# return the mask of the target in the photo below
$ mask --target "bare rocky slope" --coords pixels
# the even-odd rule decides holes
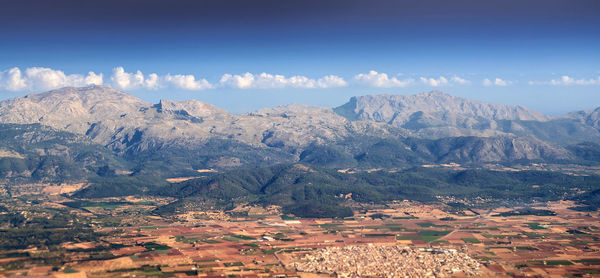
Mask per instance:
[[[403,126],[416,118],[437,120],[439,125],[463,126],[469,128],[477,127],[478,122],[484,120],[490,121],[495,120],[524,120],[547,121],[549,117],[521,106],[513,106],[494,104],[469,100],[449,95],[439,91],[433,91],[410,95],[373,95],[353,97],[346,104],[336,108],[336,112],[352,119],[370,120]]]
[[[582,111],[577,111],[567,114],[562,118],[573,119],[579,122],[600,130],[600,107],[599,107],[594,110]]]
[[[454,161],[463,163],[506,162],[520,160],[561,161],[577,159],[575,155],[564,146],[582,141],[591,141],[600,138],[598,127],[598,111],[574,113],[560,118],[553,118],[523,107],[491,104],[463,99],[438,92],[423,93],[409,96],[387,95],[354,97],[346,104],[334,109],[297,104],[265,109],[240,115],[229,113],[223,109],[196,100],[182,101],[161,100],[158,104],[151,104],[125,93],[103,85],[79,88],[64,88],[0,102],[0,123],[21,124],[40,124],[86,137],[116,153],[134,159],[175,164],[185,161],[188,168],[209,167],[226,168],[298,161],[312,162],[322,165],[336,167],[368,165],[396,167],[421,163]]]
[[[229,139],[256,146],[283,145],[287,147],[295,147],[337,140],[353,134],[377,134],[381,136],[395,136],[404,135],[401,130],[380,123],[370,122],[352,122],[334,113],[332,109],[296,104],[268,109],[242,115],[233,114],[209,104],[193,100],[179,102],[162,99],[158,104],[150,104],[130,95],[108,87],[98,86],[91,86],[82,88],[64,88],[40,94],[36,94],[0,102],[0,122],[26,124],[38,123],[58,129],[89,136],[96,142],[117,150],[123,150],[135,144],[136,148],[144,150],[154,145],[173,144],[181,144],[193,142],[202,142],[212,138]]]
[[[453,96],[437,91],[433,91],[412,95],[373,95],[353,97],[349,102],[335,109],[336,112],[350,120],[366,120],[384,123],[414,131],[417,136],[429,138],[439,138],[459,136],[482,136],[486,137],[504,135],[508,133],[498,128],[498,121],[507,120],[546,121],[550,118],[540,113],[518,106],[512,106],[492,104],[464,99]]]
[[[543,140],[562,145],[566,145],[586,141],[600,140],[599,123],[600,108],[593,111],[578,111],[562,117],[551,117],[521,106],[513,106],[488,103],[460,98],[437,91],[433,91],[412,95],[373,95],[353,97],[349,102],[333,109],[339,114],[353,121],[366,120],[385,123],[408,130],[416,137],[437,139],[447,137],[470,136],[488,137],[512,135],[517,136],[533,136]]]

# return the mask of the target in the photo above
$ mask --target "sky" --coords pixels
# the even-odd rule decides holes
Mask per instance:
[[[117,1],[21,0],[0,3],[0,100],[67,86],[106,85],[128,92],[150,102],[166,99],[180,100],[195,99],[211,103],[235,113],[244,113],[266,107],[296,103],[334,107],[345,103],[350,96],[372,94],[413,94],[425,91],[438,90],[457,96],[496,103],[525,106],[552,115],[600,107],[600,0],[530,0],[526,1],[436,0],[409,1],[395,0],[252,0],[121,0]]]

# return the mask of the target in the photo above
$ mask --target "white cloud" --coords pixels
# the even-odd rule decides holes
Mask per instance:
[[[472,82],[468,80],[457,76],[454,76],[449,78],[442,76],[438,77],[440,78],[436,78],[420,77],[419,79],[422,83],[427,85],[429,86],[436,87],[450,85],[468,85]]]
[[[318,87],[322,88],[339,87],[344,87],[348,85],[346,81],[342,78],[338,76],[332,75],[327,75],[317,80],[317,83]]]
[[[594,79],[593,78],[587,79],[577,79],[570,77],[566,75],[562,75],[559,79],[553,79],[549,81],[529,81],[528,83],[531,85],[551,85],[555,86],[564,85],[600,85],[600,75],[598,78]]]
[[[451,81],[452,82],[461,85],[468,85],[472,83],[468,80],[455,76],[450,79]]]
[[[243,89],[247,89],[251,88],[260,89],[283,88],[287,87],[296,88],[326,88],[347,86],[346,82],[343,78],[333,75],[328,75],[317,80],[309,78],[305,76],[298,76],[286,77],[282,75],[277,75],[265,73],[257,74],[253,74],[248,72],[241,75],[224,74],[221,78],[219,82],[221,86]]]
[[[196,80],[194,75],[173,75],[167,74],[164,78],[165,82],[170,84],[175,87],[186,90],[201,90],[213,88],[213,85],[205,79]]]
[[[94,74],[96,73],[90,71],[86,77],[85,76],[84,83],[87,85],[93,84],[96,85],[102,85],[103,83],[103,75],[102,73],[98,74]]]
[[[23,77],[20,68],[15,67],[8,70],[0,73],[0,87],[10,91],[19,91],[25,89],[27,86],[25,78]]]
[[[280,75],[276,75],[261,73],[257,79],[259,85],[262,88],[269,88],[274,87],[274,88],[287,86],[297,88],[315,88],[315,80],[309,78],[304,76],[293,76],[289,78],[285,78],[284,76]]]
[[[250,73],[246,73],[242,75],[238,75],[224,74],[221,78],[219,83],[224,86],[227,86],[237,88],[243,88],[241,89],[249,88],[253,85],[254,81],[254,75]]]
[[[173,74],[159,75],[155,73],[145,74],[138,70],[129,73],[121,66],[113,68],[110,78],[110,86],[124,90],[134,90],[138,89],[155,90],[169,88],[184,90],[202,90],[220,88],[224,87],[242,89],[301,88],[305,89],[318,88],[333,88],[350,86],[344,78],[334,75],[327,75],[320,78],[311,78],[301,75],[289,76],[265,73],[255,74],[247,72],[239,75],[226,74],[222,75],[219,81],[212,83],[203,78],[198,78],[191,74]],[[85,74],[66,74],[62,71],[41,67],[33,67],[22,70],[17,67],[0,72],[0,90],[19,91],[48,90],[68,86],[84,86],[92,84],[103,85],[103,73],[89,72]],[[412,78],[400,79],[400,75],[392,76],[372,70],[367,73],[360,73],[354,76],[353,83],[369,86],[386,88],[397,87],[405,87],[419,82],[435,87],[447,85],[464,85],[471,84],[471,81],[457,76],[449,77],[430,78],[422,77],[416,80]],[[573,80],[568,78],[562,81],[567,83],[600,82],[595,80]],[[507,82],[497,78],[496,81],[488,80],[492,84],[503,86]]]
[[[213,85],[205,79],[199,79],[198,81],[194,75],[183,75],[179,74],[175,75],[168,74],[160,77],[157,73],[151,73],[145,76],[139,69],[134,73],[126,72],[123,67],[117,67],[113,69],[113,74],[111,78],[114,87],[125,90],[145,89],[149,89],[153,90],[167,87],[172,88],[186,90],[201,90],[213,88]]]
[[[156,73],[152,73],[148,75],[148,77],[144,80],[143,85],[144,83],[145,87],[151,89],[155,89],[160,87],[159,81],[159,77]]]
[[[70,86],[84,86],[93,84],[98,85],[102,85],[103,81],[103,75],[94,73],[90,71],[87,75],[75,74],[66,75],[63,71],[42,67],[33,67],[25,69],[24,74],[17,66],[8,70],[0,72],[0,88],[12,91],[22,91],[47,90]]]
[[[117,67],[113,69],[113,73],[111,77],[114,86],[120,89],[126,90],[143,88],[146,89],[155,89],[159,88],[159,78],[157,74],[153,73],[149,74],[146,78],[140,70],[137,70],[136,73],[129,73],[125,71],[123,67]]]
[[[435,87],[446,85],[449,83],[447,78],[441,76],[437,79],[433,78],[430,78],[420,77],[421,82],[427,85]]]
[[[239,75],[224,74],[218,84],[213,84],[205,79],[197,78],[193,75],[175,74],[159,75],[155,73],[145,74],[138,70],[134,72],[127,72],[122,66],[113,68],[110,78],[110,85],[116,88],[124,90],[173,88],[184,90],[202,90],[214,88],[218,85],[240,89],[253,88],[259,89],[280,88],[324,88],[343,87],[348,85],[344,78],[334,75],[328,75],[318,79],[312,79],[305,76],[296,76],[286,77],[282,75],[264,73],[258,74],[247,73]],[[78,74],[67,75],[63,71],[40,67],[27,68],[23,71],[17,67],[0,72],[0,90],[19,91],[48,90],[68,86],[74,86],[79,87],[93,84],[98,85],[103,85],[103,74],[90,72],[86,75]]]
[[[486,86],[506,86],[511,84],[512,83],[511,81],[507,81],[499,78],[495,78],[494,80],[491,80],[487,78],[485,78],[482,82],[483,85]]]
[[[361,84],[376,87],[404,87],[410,85],[415,81],[412,78],[408,79],[400,80],[395,77],[390,77],[385,73],[379,73],[373,70],[372,70],[367,73],[363,73],[357,74],[354,78],[354,80]]]

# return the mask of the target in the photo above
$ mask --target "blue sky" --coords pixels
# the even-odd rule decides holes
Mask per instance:
[[[437,89],[458,96],[499,103],[524,105],[546,113],[557,114],[579,109],[600,107],[600,2],[591,0],[501,1],[458,0],[392,1],[375,0],[367,1],[293,1],[289,0],[255,1],[236,0],[170,1],[147,0],[97,1],[64,1],[25,0],[4,3],[0,13],[0,99],[71,85],[78,86],[101,82],[153,102],[159,99],[196,99],[209,102],[237,113],[295,102],[328,106],[340,105],[353,95],[388,93],[409,94]]]

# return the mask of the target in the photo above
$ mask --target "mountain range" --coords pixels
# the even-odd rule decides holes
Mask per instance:
[[[581,162],[598,163],[600,135],[600,108],[592,111],[577,111],[561,116],[549,116],[523,107],[494,104],[460,98],[437,91],[408,95],[373,95],[352,97],[347,103],[333,109],[329,108],[296,104],[263,109],[245,114],[233,114],[212,105],[195,100],[181,101],[161,100],[154,105],[128,94],[103,85],[77,88],[71,87],[0,101],[0,122],[5,134],[19,125],[39,125],[37,133],[48,134],[50,130],[69,134],[74,138],[111,154],[112,159],[101,159],[97,168],[108,166],[118,171],[175,176],[194,173],[197,169],[209,168],[224,169],[266,166],[282,163],[301,162],[335,168],[397,168],[432,163],[458,163],[474,165],[485,163],[561,162],[568,163]],[[34,152],[24,146],[17,148],[5,144],[0,153],[4,160],[50,151],[45,149]],[[12,163],[4,163],[5,168],[11,168]],[[11,172],[11,176],[24,175]],[[3,138],[8,141],[21,139]],[[36,130],[30,126],[30,133]]]

